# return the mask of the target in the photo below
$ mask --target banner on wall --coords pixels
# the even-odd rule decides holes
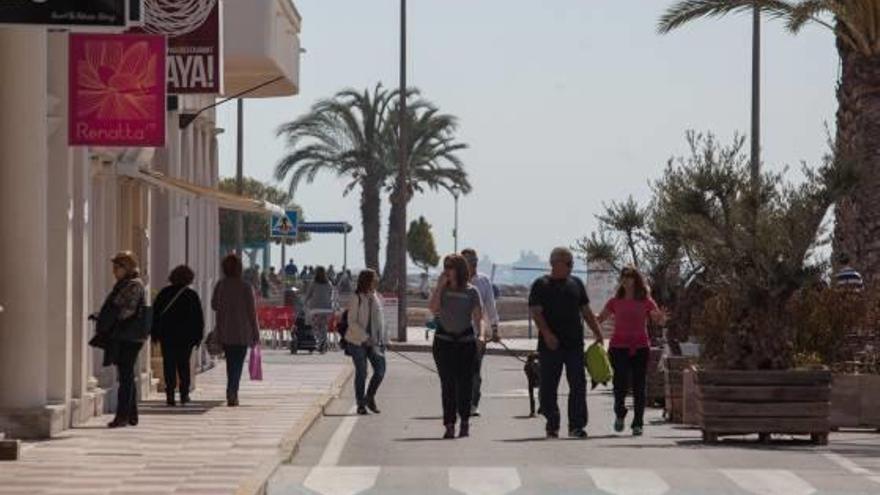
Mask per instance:
[[[69,144],[73,146],[126,147],[162,147],[165,143],[165,111],[166,105],[165,70],[166,44],[163,36],[137,34],[71,34],[69,44]]]
[[[0,24],[57,25],[82,26],[122,27],[127,25],[128,4],[130,0],[0,0]]]
[[[167,37],[167,90],[169,94],[222,94],[222,18],[221,2],[217,0],[182,0],[176,3],[149,0],[145,3],[144,21],[143,26],[135,28],[129,32],[163,35]]]

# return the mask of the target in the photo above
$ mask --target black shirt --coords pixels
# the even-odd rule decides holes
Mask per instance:
[[[551,332],[559,339],[560,347],[564,349],[583,349],[584,343],[584,326],[582,308],[588,305],[589,301],[584,284],[578,279],[570,276],[564,279],[554,279],[547,275],[533,282],[529,298],[529,307],[540,307]],[[543,338],[539,336],[539,350],[545,349]]]

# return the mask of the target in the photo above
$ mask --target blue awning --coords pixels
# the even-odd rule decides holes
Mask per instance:
[[[352,232],[352,226],[346,222],[301,222],[298,226],[298,231],[303,232],[321,234],[346,234]]]

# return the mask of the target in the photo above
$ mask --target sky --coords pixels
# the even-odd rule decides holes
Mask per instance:
[[[598,228],[596,218],[604,203],[632,196],[644,203],[650,199],[649,182],[659,177],[669,157],[685,153],[685,130],[712,131],[727,143],[736,132],[748,134],[750,113],[751,17],[735,16],[692,24],[665,36],[656,33],[657,20],[671,0],[409,0],[408,80],[445,112],[459,116],[458,138],[470,147],[461,154],[475,190],[460,202],[460,247],[471,246],[498,262],[511,262],[527,249],[544,255],[557,245],[567,245]],[[289,98],[250,99],[245,102],[245,175],[272,182],[274,166],[285,153],[283,140],[274,136],[278,125],[303,115],[315,101],[348,87],[363,89],[380,82],[389,88],[398,85],[399,0],[296,0],[302,19],[301,93]],[[765,166],[779,171],[791,165],[791,179],[797,180],[801,161],[816,165],[827,150],[827,126],[833,127],[836,106],[834,93],[839,67],[832,34],[814,26],[793,37],[777,22],[767,20],[763,26],[762,103],[762,150]],[[328,173],[297,190],[295,198],[309,221],[348,221],[356,228],[349,238],[350,267],[364,266],[357,191],[343,198],[344,181]],[[412,200],[409,219],[424,215],[432,225],[440,254],[453,250],[454,201],[448,193],[427,193]],[[342,264],[342,237],[314,236],[311,242],[293,248],[298,264]],[[220,175],[235,175],[235,106],[229,103],[218,110],[218,126],[227,129],[220,137]],[[383,225],[387,223],[387,208],[383,210]]]

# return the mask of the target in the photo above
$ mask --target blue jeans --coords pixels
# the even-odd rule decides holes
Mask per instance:
[[[223,345],[226,360],[227,378],[227,398],[237,396],[239,389],[242,372],[247,351],[247,346],[237,345]]]
[[[584,361],[584,352],[582,348],[561,348],[554,351],[547,349],[542,349],[539,353],[541,383],[539,392],[541,407],[547,421],[546,430],[558,432],[560,425],[560,413],[557,401],[558,395],[557,391],[564,366],[570,390],[568,400],[568,424],[569,430],[584,428],[587,423],[586,380]]]
[[[375,347],[359,346],[349,344],[348,349],[353,361],[355,368],[355,381],[354,385],[357,404],[360,407],[365,406],[368,400],[373,399],[384,377],[386,369],[386,362],[385,357],[376,350]],[[367,360],[373,368],[373,373],[369,385],[365,391],[367,371]]]

